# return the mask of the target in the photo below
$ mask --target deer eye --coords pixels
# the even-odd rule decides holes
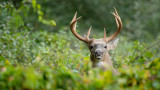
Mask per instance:
[[[91,49],[94,47],[91,45],[90,48]]]
[[[104,48],[106,49],[107,47],[105,44]]]

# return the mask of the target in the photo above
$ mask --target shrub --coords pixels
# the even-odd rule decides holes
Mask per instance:
[[[68,33],[69,30],[65,28],[60,29],[58,32],[49,32],[46,30],[34,30],[32,26],[30,27],[23,17],[19,12],[24,12],[22,8],[17,10],[12,3],[4,3],[0,5],[0,35],[1,33],[0,40],[0,86],[2,90],[15,89],[49,89],[103,89],[115,90],[124,89],[160,89],[160,63],[159,52],[159,38],[151,45],[137,41],[133,43],[124,37],[122,37],[117,50],[111,53],[112,59],[114,61],[114,65],[119,71],[119,75],[113,75],[112,71],[107,71],[103,72],[96,68],[91,70],[91,64],[89,60],[89,52],[86,48],[84,44],[77,39],[71,33]]]

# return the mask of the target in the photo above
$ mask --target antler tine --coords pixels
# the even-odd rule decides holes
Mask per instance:
[[[117,24],[118,29],[117,30],[113,35],[108,38],[107,37],[105,38],[107,42],[108,42],[114,39],[119,33],[122,28],[122,23],[121,19],[116,10],[115,8],[115,13],[111,12],[115,17],[116,19],[114,20],[118,20],[115,22],[119,24]]]
[[[114,15],[116,19],[118,24],[121,24],[121,25],[117,28],[122,27],[122,23],[120,16],[112,12],[111,11],[112,15]]]
[[[117,12],[116,8],[114,6],[115,13],[119,18],[121,22],[122,22],[120,17],[118,13]],[[116,18],[116,25],[117,23],[119,28],[119,26],[118,21],[116,17],[115,20]]]
[[[120,19],[120,17],[115,7],[114,6],[115,14],[119,17]]]
[[[115,14],[118,15],[116,8],[114,6]]]
[[[76,25],[77,21],[82,17],[78,17],[77,20],[75,16],[71,22],[71,25],[73,29],[73,31],[77,32],[76,31]],[[71,31],[72,31],[72,30],[71,29]]]
[[[104,38],[107,38],[106,33],[106,29],[104,27]]]
[[[70,24],[75,20],[77,16],[77,12],[76,12]]]
[[[92,30],[92,26],[91,26],[88,31],[86,38],[89,42],[90,39],[89,39],[91,28]]]
[[[85,38],[79,35],[76,31],[76,25],[77,21],[82,17],[78,17],[76,20],[77,13],[78,12],[76,12],[70,24],[70,28],[72,32],[75,36],[76,37],[80,40],[85,42],[88,43],[89,42],[89,36],[91,29],[91,27],[89,30],[87,36],[88,38]],[[88,39],[88,40],[87,41],[87,39]]]
[[[115,19],[117,27],[119,27],[118,21],[117,20],[115,16]],[[119,16],[115,7],[114,6],[115,14]]]

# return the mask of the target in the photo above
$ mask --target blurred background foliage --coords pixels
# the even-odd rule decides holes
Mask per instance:
[[[15,0],[1,0],[0,3],[0,86],[2,90],[11,89],[81,89],[110,89],[108,90],[117,89],[160,89],[160,30],[160,6],[159,8],[160,0],[91,0],[93,1],[85,0]],[[89,59],[89,52],[84,44],[73,36],[69,29],[70,23],[75,12],[78,11],[78,16],[82,16],[82,19],[78,23],[78,32],[83,36],[88,30],[89,26],[94,26],[90,37],[99,38],[103,36],[103,27],[107,28],[107,34],[108,36],[114,33],[117,27],[116,26],[114,18],[109,12],[113,12],[113,7],[116,7],[123,23],[123,28],[119,36],[120,40],[117,49],[109,52],[111,56],[114,67],[118,69],[120,74],[118,75],[113,75],[111,71],[101,72],[100,70],[91,68],[91,63]]]
[[[112,35],[108,33],[112,33],[115,32],[116,28],[115,21],[113,15],[109,12],[113,12],[113,7],[116,7],[122,19],[123,23],[123,30],[121,33],[121,35],[125,36],[130,39],[133,40],[149,41],[149,42],[154,39],[159,35],[160,13],[159,11],[160,9],[159,5],[160,1],[158,0],[146,0],[148,1],[140,0],[134,0],[130,1],[126,0],[96,0],[90,1],[84,0],[78,1],[80,0],[42,0],[4,0],[7,1],[12,2],[15,8],[20,11],[19,13],[23,19],[25,23],[25,24],[29,24],[32,25],[33,29],[36,30],[45,30],[55,32],[62,28],[68,28],[68,27],[73,16],[76,11],[78,12],[78,16],[82,16],[83,17],[79,22],[80,33],[84,34],[89,27],[89,26],[93,26],[93,34],[97,33],[98,32],[103,32],[103,28],[106,27],[107,29],[107,34]],[[47,24],[56,25],[55,23],[56,21],[57,25],[58,26],[54,27],[46,25],[41,25],[40,21]],[[5,2],[2,0],[1,3]],[[42,20],[45,19],[47,20]],[[39,20],[40,22],[37,21]],[[46,21],[48,20],[49,22]]]

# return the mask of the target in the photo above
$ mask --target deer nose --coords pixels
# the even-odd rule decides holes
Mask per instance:
[[[97,56],[101,56],[103,54],[102,50],[98,49],[95,51],[95,53]]]

